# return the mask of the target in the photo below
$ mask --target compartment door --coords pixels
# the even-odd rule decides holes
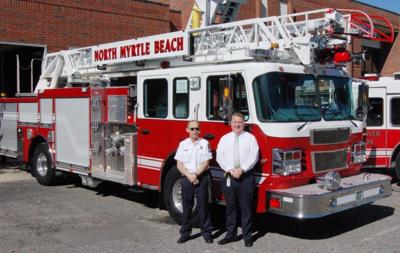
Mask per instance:
[[[57,98],[55,102],[56,122],[56,165],[64,167],[73,165],[74,168],[80,168],[86,171],[90,165],[89,138],[90,134],[89,113],[90,108],[89,105],[89,98]]]

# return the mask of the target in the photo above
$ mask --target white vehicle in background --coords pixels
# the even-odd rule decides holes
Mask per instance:
[[[377,75],[367,75],[363,77],[363,81],[369,88],[369,92],[368,111],[366,119],[366,148],[367,160],[363,167],[368,168],[394,169],[396,176],[400,181],[400,73],[394,73],[393,76],[389,76],[381,77]],[[355,83],[355,91],[357,88],[357,84]]]

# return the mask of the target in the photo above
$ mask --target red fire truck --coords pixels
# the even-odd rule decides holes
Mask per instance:
[[[296,218],[312,218],[321,217],[372,202],[390,195],[390,176],[374,174],[360,174],[361,165],[365,160],[365,144],[362,139],[363,122],[356,118],[351,92],[351,79],[343,65],[359,56],[348,53],[346,47],[351,35],[380,40],[381,33],[374,29],[372,18],[363,12],[345,10],[323,9],[308,12],[212,25],[201,28],[51,53],[44,57],[41,77],[34,93],[1,99],[1,127],[0,154],[14,157],[27,166],[40,184],[49,185],[54,181],[56,171],[78,174],[84,185],[93,186],[104,180],[116,182],[132,187],[158,191],[163,205],[178,222],[182,211],[179,180],[180,176],[173,158],[179,142],[186,136],[185,128],[188,120],[195,119],[201,121],[202,137],[208,140],[214,152],[221,136],[231,131],[227,120],[234,110],[245,114],[247,129],[257,138],[260,149],[260,158],[254,173],[257,182],[256,211],[260,213],[271,212]],[[213,160],[210,166],[212,185],[210,201],[223,203],[223,196],[218,183],[223,172]]]
[[[380,77],[377,75],[370,75],[363,77],[366,83],[369,87],[369,106],[366,121],[367,131],[367,146],[366,144],[367,162],[362,166],[366,168],[371,168],[394,169],[396,176],[400,181],[400,120],[400,73],[394,73],[394,76]]]

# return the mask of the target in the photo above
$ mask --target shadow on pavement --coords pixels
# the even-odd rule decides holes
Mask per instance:
[[[321,218],[315,219],[309,219],[301,220],[293,218],[289,218],[273,214],[270,214],[256,217],[254,240],[261,238],[268,233],[276,233],[288,236],[302,239],[319,240],[334,237],[361,227],[393,215],[395,208],[383,206],[373,204],[369,204],[346,211]]]
[[[125,199],[127,200],[136,202],[142,204],[147,207],[152,208],[159,208],[159,194],[157,191],[143,190],[143,192],[137,193],[129,191],[127,187],[121,184],[107,181],[104,181],[95,188],[93,188],[81,185],[79,177],[74,183],[76,185],[73,187],[80,187],[88,189],[96,192],[96,194],[105,197],[112,196]]]
[[[300,219],[286,217],[274,214],[263,214],[256,215],[254,219],[253,236],[254,241],[261,239],[269,233],[276,233],[287,236],[301,239],[316,240],[331,238],[345,233],[393,215],[395,208],[372,204],[362,206],[354,209],[316,219],[310,219],[298,220]],[[224,207],[214,205],[212,211],[213,225],[215,229],[212,237],[217,238],[225,232],[225,224]],[[239,233],[239,238],[242,236]]]
[[[5,171],[9,171],[11,169],[18,169],[19,167],[19,165],[16,159],[12,158],[9,158],[4,156],[0,156],[0,174],[5,173]]]
[[[373,204],[369,204],[343,212],[316,219],[309,219],[301,220],[273,214],[259,215],[255,216],[253,239],[257,240],[265,236],[269,233],[276,233],[288,236],[302,239],[319,240],[333,237],[364,226],[393,215],[395,208]],[[112,196],[136,202],[153,209],[159,208],[159,193],[155,191],[144,190],[141,194],[128,191],[126,186],[117,183],[109,182],[102,182],[97,188],[92,188],[81,185],[81,181],[79,177],[75,175],[62,174],[59,178],[54,186],[65,186],[67,189],[79,187],[90,190],[103,197]],[[210,208],[212,211],[212,219],[214,228],[213,237],[216,238],[222,235],[225,231],[225,207],[214,204]],[[17,164],[13,160],[0,163],[0,174],[14,168]],[[164,223],[175,224],[172,218],[167,215],[151,221],[158,223]],[[400,186],[398,181],[397,184],[392,184],[393,191],[400,191]]]
[[[273,214],[256,215],[254,221],[254,227],[253,240],[255,241],[265,236],[269,233],[276,233],[288,236],[302,239],[317,240],[325,239],[337,236],[393,215],[395,208],[373,204],[369,204],[339,213],[316,219],[307,219],[301,220]],[[98,187],[94,188],[87,187],[80,184],[80,179],[76,177],[66,178],[74,185],[69,185],[69,188],[82,187],[91,190],[104,197],[113,196],[136,202],[153,209],[159,208],[159,193],[156,191],[145,191],[141,193],[136,193],[127,191],[127,187],[117,183],[109,182],[102,182]],[[225,230],[225,207],[216,204],[212,204],[210,209],[214,228],[213,234],[213,238],[217,238],[224,234]],[[159,217],[152,221],[158,223],[176,224],[168,214],[164,217]],[[399,191],[400,187],[396,186]]]

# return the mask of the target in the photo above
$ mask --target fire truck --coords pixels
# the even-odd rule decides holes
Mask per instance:
[[[397,177],[400,181],[400,133],[399,128],[400,124],[399,120],[400,112],[400,73],[394,73],[393,76],[388,76],[382,77],[372,74],[361,77],[365,84],[369,86],[369,92],[368,111],[366,119],[366,150],[367,160],[363,167],[368,169],[372,168],[389,169],[393,169]]]
[[[103,181],[117,182],[134,189],[149,189],[159,192],[161,207],[167,209],[172,217],[179,223],[182,211],[180,177],[174,157],[179,142],[188,136],[185,130],[188,119],[201,121],[201,136],[209,141],[214,157],[219,138],[230,131],[228,119],[235,110],[245,115],[246,129],[256,137],[260,148],[259,161],[254,170],[256,182],[256,213],[269,212],[296,218],[317,218],[373,202],[390,195],[390,176],[359,173],[366,156],[363,138],[363,121],[356,117],[351,88],[351,78],[344,68],[345,64],[361,57],[345,50],[352,36],[360,36],[367,39],[383,39],[374,25],[373,17],[361,11],[322,9],[302,13],[222,23],[170,33],[50,53],[44,57],[41,77],[33,94],[17,94],[16,98],[1,98],[0,154],[15,158],[30,171],[40,184],[49,185],[54,182],[56,171],[80,175],[83,185],[94,187]],[[210,202],[224,204],[224,199],[218,182],[224,173],[212,159],[209,170],[212,182]],[[219,12],[220,19],[227,19],[233,12]]]

